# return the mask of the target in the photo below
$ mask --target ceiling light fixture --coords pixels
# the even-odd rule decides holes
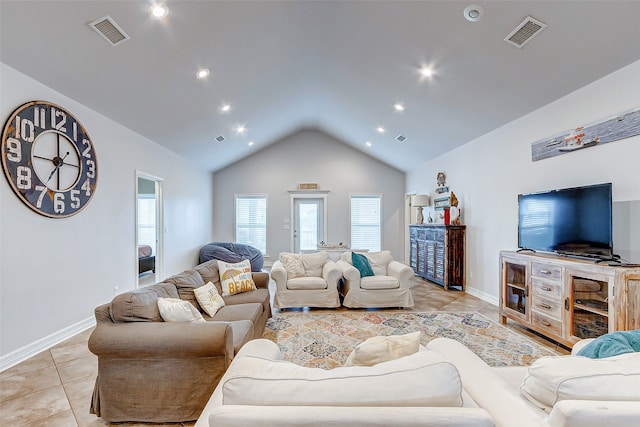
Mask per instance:
[[[405,108],[403,104],[401,103],[395,103],[394,105],[394,109],[397,111],[401,112],[405,110]]]
[[[199,69],[196,73],[196,77],[199,79],[203,79],[210,75],[210,70],[205,68],[201,69]]]
[[[430,77],[433,75],[433,71],[430,67],[426,66],[423,66],[419,71],[421,76],[426,77]]]
[[[469,21],[473,22],[477,22],[481,20],[484,14],[484,10],[481,6],[477,5],[468,5],[464,10],[464,17]]]
[[[220,109],[222,112],[226,112],[230,111],[231,107],[231,105],[229,104],[223,104]]]
[[[236,133],[241,134],[243,134],[246,130],[245,126],[243,125],[238,125],[236,128]]]
[[[249,146],[253,146],[254,144],[254,142],[253,141],[249,141],[248,144]]]
[[[372,145],[373,144],[369,141],[368,141],[365,143],[367,147],[371,147]]]
[[[385,132],[385,128],[381,126],[378,126],[376,129],[378,133],[383,133]]]
[[[154,3],[149,6],[148,10],[151,16],[156,19],[160,19],[165,18],[168,14],[169,10],[167,6],[163,4],[159,3]]]

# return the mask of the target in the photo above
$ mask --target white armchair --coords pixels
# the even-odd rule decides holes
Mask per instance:
[[[335,308],[340,306],[340,302],[338,290],[338,283],[343,274],[334,261],[330,260],[327,252],[318,252],[310,254],[301,254],[281,253],[279,259],[274,262],[271,271],[271,278],[276,282],[276,290],[273,303],[275,308],[312,307]]]
[[[337,263],[342,272],[344,280],[343,282],[344,306],[354,308],[414,307],[414,301],[410,291],[410,280],[414,275],[413,270],[408,266],[392,259],[390,251],[384,251],[372,253],[361,253],[368,259],[375,276],[361,277],[360,272],[352,263],[352,251],[345,251]]]

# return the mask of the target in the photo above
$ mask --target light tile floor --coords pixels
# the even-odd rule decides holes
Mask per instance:
[[[110,424],[89,413],[89,407],[97,370],[97,357],[88,351],[87,344],[91,329],[75,336],[5,371],[0,374],[0,426],[9,426],[87,427],[94,426],[165,426],[156,424],[126,423],[116,423]],[[412,290],[416,304],[410,311],[422,312],[429,311],[476,311],[496,321],[499,316],[497,307],[464,292],[452,290],[448,292],[439,286],[415,277]],[[509,321],[507,326],[519,333],[560,354],[568,354],[567,349]],[[193,426],[194,422],[166,424],[166,426]]]

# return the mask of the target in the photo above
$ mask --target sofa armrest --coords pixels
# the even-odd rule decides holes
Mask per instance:
[[[269,274],[265,272],[252,272],[252,277],[257,288],[268,289],[269,281]]]
[[[90,351],[100,357],[116,357],[120,359],[158,359],[204,357],[215,355],[225,356],[230,361],[234,354],[232,326],[229,322],[153,322],[103,323],[98,324],[89,338],[88,345]]]
[[[493,369],[468,348],[457,341],[447,338],[436,338],[428,343],[426,347],[428,351],[433,351],[437,352],[458,369],[462,383],[463,388],[476,403],[480,407],[487,410],[492,416],[498,426],[511,426],[516,419],[518,427],[541,427],[546,414],[543,410],[530,406],[527,400],[521,396],[519,390],[515,389]]]
[[[607,425],[619,427],[635,427],[639,425],[640,419],[640,404],[636,401],[563,400],[556,403],[552,409],[544,424],[545,427],[601,427]]]
[[[277,289],[282,290],[286,290],[286,283],[288,279],[287,272],[284,267],[280,260],[276,260],[273,264],[270,274],[272,279],[276,282]]]
[[[399,282],[400,288],[410,288],[410,279],[414,276],[414,272],[412,268],[404,264],[397,261],[393,261],[388,264],[387,269],[387,274],[392,277],[396,278]]]
[[[359,288],[361,279],[359,270],[355,267],[347,262],[340,260],[336,263],[342,272],[342,276],[343,276],[346,282],[348,288]]]
[[[338,282],[342,276],[342,271],[337,265],[334,261],[330,260],[324,264],[322,272],[322,277],[326,280],[328,289],[337,289],[338,285]]]

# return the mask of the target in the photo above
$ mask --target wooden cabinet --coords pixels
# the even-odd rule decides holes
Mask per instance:
[[[465,284],[465,263],[464,259],[465,243],[465,226],[425,225],[410,225],[410,264],[416,274],[428,280],[441,285],[447,290],[451,286],[458,287],[463,291]]]
[[[530,328],[554,340],[570,347],[580,339],[596,337],[612,331],[637,329],[640,325],[640,268],[632,268],[596,264],[592,261],[552,255],[510,252],[500,252],[500,315],[503,324],[509,318]]]

